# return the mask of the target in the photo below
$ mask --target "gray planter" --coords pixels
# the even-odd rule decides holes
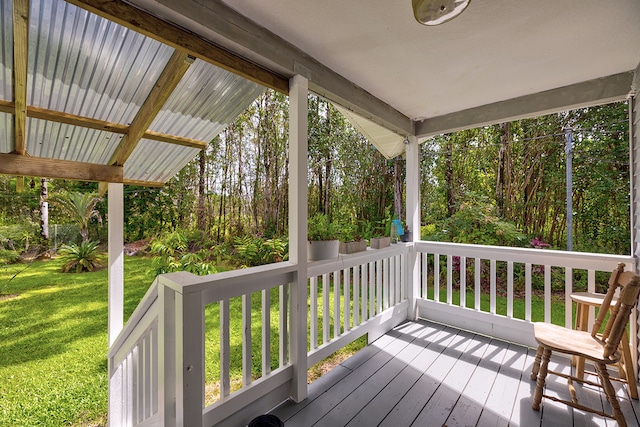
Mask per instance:
[[[370,239],[370,244],[371,248],[375,249],[379,249],[390,246],[390,237],[386,236],[385,237],[381,237],[373,238]]]
[[[345,242],[341,242],[340,245],[339,252],[343,254],[350,254],[363,251],[366,251],[367,247],[367,242],[363,239],[364,240]]]
[[[308,261],[314,261],[330,259],[337,259],[338,255],[340,240],[328,240],[324,241],[308,241]]]

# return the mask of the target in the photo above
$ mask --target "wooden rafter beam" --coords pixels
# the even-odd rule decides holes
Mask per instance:
[[[191,55],[267,87],[283,93],[288,94],[288,79],[278,75],[257,65],[189,32],[119,0],[66,0],[70,3],[152,38],[177,49],[186,51]]]
[[[110,132],[125,135],[129,130],[129,126],[65,113],[37,107],[27,106],[27,117],[29,117],[87,128]],[[165,134],[147,130],[141,138],[199,149],[203,149],[207,146],[206,142],[178,136]],[[14,103],[8,101],[0,100],[0,112],[13,114],[15,110]]]
[[[148,96],[133,120],[125,136],[121,141],[119,146],[111,160],[110,164],[123,165],[129,157],[157,115],[164,104],[178,84],[186,72],[193,61],[190,58],[185,51],[176,50],[166,65]]]
[[[14,131],[15,153],[22,155],[26,155],[26,121],[27,99],[27,72],[28,50],[29,8],[29,0],[13,0],[13,39],[14,43],[13,50],[13,83],[14,105]]]
[[[31,176],[88,181],[123,183],[123,166],[111,166],[72,161],[34,157],[15,154],[0,154],[0,174],[12,175]]]

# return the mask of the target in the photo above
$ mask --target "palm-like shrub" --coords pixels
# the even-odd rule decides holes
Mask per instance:
[[[83,241],[80,245],[72,244],[63,246],[60,251],[61,257],[65,262],[62,268],[62,272],[71,272],[80,273],[84,271],[93,271],[103,267],[103,266],[98,257],[98,242],[90,241]]]

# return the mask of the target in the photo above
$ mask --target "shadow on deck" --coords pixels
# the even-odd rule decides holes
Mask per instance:
[[[308,399],[298,404],[287,401],[270,412],[285,422],[286,427],[338,426],[390,426],[394,427],[417,426],[437,427],[442,426],[615,426],[614,421],[570,408],[546,399],[540,412],[530,409],[535,384],[529,377],[536,350],[424,320],[402,324],[333,369],[310,386]],[[629,426],[640,424],[640,402],[630,399],[623,384],[614,383]],[[604,395],[593,387],[575,385],[581,403],[610,410]],[[566,381],[550,375],[546,393],[569,398]],[[550,369],[569,373],[571,366],[568,359],[556,358],[551,360]]]

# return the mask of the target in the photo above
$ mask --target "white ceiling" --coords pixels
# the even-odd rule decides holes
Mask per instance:
[[[389,0],[348,1],[342,0],[223,0],[232,8],[294,45],[331,69],[414,120],[433,117],[635,69],[640,61],[640,0],[474,0],[463,14],[448,23],[433,27],[422,26],[414,20],[410,0],[395,1]]]

